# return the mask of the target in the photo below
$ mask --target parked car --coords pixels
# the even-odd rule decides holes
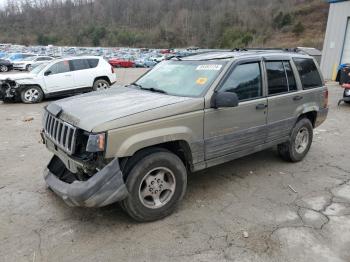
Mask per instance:
[[[60,96],[99,90],[108,89],[116,80],[116,76],[112,67],[101,57],[75,57],[55,60],[47,64],[43,64],[38,66],[28,73],[6,75],[1,78],[0,93],[0,97],[5,101],[9,101],[20,100],[25,103],[37,103],[41,101],[45,98]]]
[[[180,59],[176,58],[162,62],[129,86],[112,89],[99,94],[87,94],[54,102],[47,106],[44,116],[42,138],[48,150],[54,154],[45,172],[45,180],[48,186],[70,206],[101,207],[120,201],[123,208],[134,219],[140,221],[153,221],[170,215],[185,194],[188,173],[204,169],[275,146],[283,159],[293,162],[302,161],[311,147],[314,129],[325,121],[328,111],[328,92],[318,66],[313,58],[307,55],[285,52],[260,52],[213,52]]]
[[[4,59],[0,59],[0,72],[7,72],[13,70],[13,64],[9,61]]]
[[[8,60],[13,63],[14,62],[19,61],[28,57],[36,56],[34,54],[24,53],[9,53],[8,55],[3,58],[4,59]]]
[[[13,64],[14,69],[24,71],[29,71],[32,64],[37,63],[42,63],[53,60],[54,58],[47,56],[31,56],[15,62]]]
[[[112,67],[117,67],[130,68],[135,67],[135,63],[134,62],[130,60],[126,60],[117,58],[113,58],[108,61],[110,65],[114,66]]]
[[[157,62],[146,59],[138,59],[136,60],[135,61],[135,67],[143,68],[147,68],[154,67],[157,63]]]

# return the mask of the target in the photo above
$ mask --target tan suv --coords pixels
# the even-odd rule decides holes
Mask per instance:
[[[48,186],[68,204],[72,206],[99,207],[118,201],[131,217],[139,221],[150,221],[162,218],[170,214],[186,192],[187,174],[229,161],[276,145],[282,158],[294,162],[302,160],[310,149],[313,137],[313,129],[325,121],[328,111],[328,92],[316,63],[311,57],[295,53],[267,51],[240,51],[235,52],[211,52],[181,59],[175,58],[162,62],[131,85],[65,99],[49,104],[45,111],[42,136],[47,147],[54,155],[45,172],[45,179]]]

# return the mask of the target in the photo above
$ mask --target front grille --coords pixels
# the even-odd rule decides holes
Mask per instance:
[[[47,112],[45,112],[44,121],[44,129],[45,133],[55,144],[56,145],[70,155],[74,153],[76,140],[76,128],[73,126],[55,117]]]

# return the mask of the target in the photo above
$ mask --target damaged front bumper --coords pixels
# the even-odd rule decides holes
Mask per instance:
[[[18,95],[17,88],[17,84],[15,81],[9,80],[4,80],[0,81],[0,100],[13,99],[15,99]]]
[[[113,160],[101,170],[85,181],[75,181],[71,183],[64,182],[60,177],[66,172],[69,172],[63,162],[56,156],[54,156],[47,167],[44,172],[45,181],[50,188],[70,206],[91,207],[101,207],[123,200],[128,196],[128,192],[124,182],[117,158]]]

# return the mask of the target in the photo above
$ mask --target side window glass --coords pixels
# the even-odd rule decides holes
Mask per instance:
[[[86,59],[74,59],[76,60],[71,60],[72,70],[73,71],[83,70],[86,69],[90,68],[90,67]]]
[[[303,89],[308,89],[317,87],[321,87],[323,84],[319,73],[315,64],[313,60],[308,58],[293,58],[293,60],[296,66],[299,73]]]
[[[51,75],[56,74],[58,74],[68,72],[70,71],[70,69],[68,61],[62,61],[60,62],[59,62],[55,64],[48,69],[48,71],[51,71]]]
[[[289,88],[289,91],[296,91],[297,89],[297,87],[293,71],[291,67],[290,62],[286,61],[283,62],[286,72],[288,81]]]
[[[240,101],[252,99],[257,98],[262,96],[262,89],[261,72],[260,65],[257,61],[253,63],[250,63],[238,65],[231,73],[220,90],[220,92],[232,92],[236,93]]]
[[[268,82],[268,91],[269,95],[273,95],[288,92],[288,84],[285,71],[284,66],[282,61],[275,61],[271,62],[266,62],[266,66]]]
[[[100,59],[89,59],[87,60],[90,68],[96,68],[98,64],[99,60]]]

